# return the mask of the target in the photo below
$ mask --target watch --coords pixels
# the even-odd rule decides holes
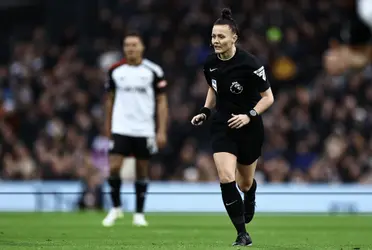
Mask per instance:
[[[253,109],[252,109],[248,112],[247,116],[248,114],[248,117],[252,118],[250,119],[255,119],[259,116],[257,112]]]
[[[253,117],[258,115],[256,111],[253,109],[249,111],[250,116],[254,116]]]

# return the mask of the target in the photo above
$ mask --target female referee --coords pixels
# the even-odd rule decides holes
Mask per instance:
[[[221,16],[213,25],[211,42],[214,48],[214,53],[208,57],[204,65],[204,72],[207,83],[210,87],[208,91],[205,104],[198,114],[192,118],[191,123],[196,126],[200,125],[211,116],[211,109],[216,108],[212,120],[211,131],[213,155],[219,177],[223,201],[228,214],[238,233],[234,246],[252,246],[252,241],[245,227],[245,223],[249,223],[253,217],[255,209],[255,198],[256,184],[254,177],[257,161],[261,154],[261,150],[264,138],[264,129],[261,114],[273,104],[274,98],[263,67],[254,56],[235,46],[238,38],[238,28],[232,17],[230,9],[223,9]],[[244,195],[244,204],[237,188],[236,183]]]

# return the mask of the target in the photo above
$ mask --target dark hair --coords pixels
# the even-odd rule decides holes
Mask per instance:
[[[124,38],[129,37],[129,36],[141,38],[140,39],[142,42],[143,38],[140,32],[136,30],[131,30],[127,32],[126,33],[124,36]]]
[[[228,8],[223,8],[221,12],[221,17],[215,21],[214,25],[228,25],[232,31],[233,33],[238,34],[238,28],[236,24],[236,23],[232,17],[232,13],[230,9]]]

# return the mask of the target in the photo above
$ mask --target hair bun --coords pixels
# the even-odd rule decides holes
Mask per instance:
[[[232,13],[230,9],[228,8],[224,8],[221,13],[221,18],[224,19],[232,20]]]

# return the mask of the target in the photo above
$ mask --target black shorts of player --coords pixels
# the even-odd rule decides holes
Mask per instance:
[[[222,152],[227,152],[232,154],[236,156],[238,164],[249,165],[255,161],[261,156],[262,148],[264,140],[264,128],[262,119],[261,117],[252,123],[252,121],[247,125],[239,129],[232,129],[228,127],[227,121],[220,121],[216,119],[212,120],[211,128],[212,146],[213,153]]]
[[[149,160],[157,151],[156,141],[154,137],[135,137],[116,134],[113,134],[111,138],[112,139],[110,147],[109,154],[118,154],[127,157],[133,157],[137,159],[145,160]]]

